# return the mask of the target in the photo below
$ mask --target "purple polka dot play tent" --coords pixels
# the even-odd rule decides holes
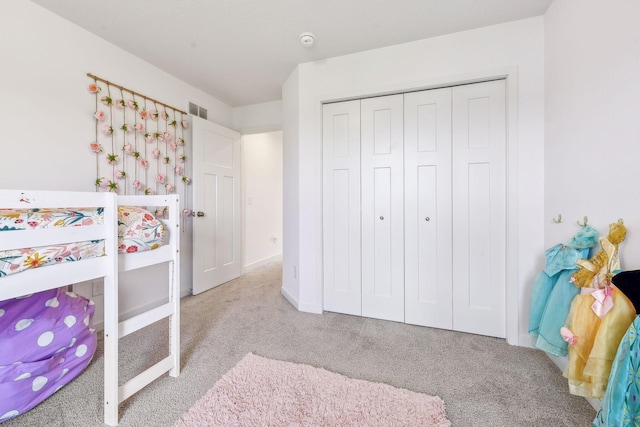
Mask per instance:
[[[60,288],[0,302],[0,423],[28,411],[74,379],[87,367],[96,350],[96,335],[92,322],[94,311],[94,304],[86,298]]]

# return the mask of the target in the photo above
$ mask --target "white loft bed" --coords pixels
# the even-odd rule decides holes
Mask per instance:
[[[41,246],[83,241],[105,239],[105,256],[95,258],[32,269],[0,278],[0,301],[98,278],[104,278],[104,423],[111,426],[117,425],[119,404],[165,373],[176,378],[179,374],[180,362],[179,310],[180,276],[179,249],[179,201],[177,195],[152,196],[119,196],[109,193],[41,191],[0,190],[0,208],[21,209],[48,208],[104,207],[104,224],[78,227],[58,227],[38,230],[6,232],[0,234],[0,250]],[[118,273],[166,262],[168,266],[169,302],[120,323],[118,305]],[[119,385],[118,366],[118,349],[119,339],[164,318],[169,318],[169,356],[123,384]],[[151,251],[118,255],[117,220],[117,204],[131,206],[156,207],[167,207],[168,216],[161,218],[169,237],[163,246]]]

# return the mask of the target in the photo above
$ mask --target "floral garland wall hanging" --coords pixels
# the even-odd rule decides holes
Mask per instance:
[[[95,108],[93,114],[95,125],[95,137],[89,147],[96,157],[96,176],[95,183],[96,191],[110,191],[120,194],[167,194],[177,192],[182,196],[183,206],[187,206],[189,193],[187,187],[191,182],[187,169],[185,131],[189,125],[187,113],[183,111],[96,76],[88,73],[93,82],[88,85],[88,91],[95,96]],[[191,211],[185,208],[183,214],[190,215]]]

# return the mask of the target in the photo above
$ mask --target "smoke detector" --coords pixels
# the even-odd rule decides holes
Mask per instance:
[[[315,40],[315,36],[311,33],[309,32],[305,32],[300,35],[300,41],[304,46],[309,47],[313,45]]]

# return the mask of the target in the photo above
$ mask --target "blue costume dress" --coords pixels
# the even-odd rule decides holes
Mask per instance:
[[[572,275],[577,271],[576,262],[581,258],[588,258],[590,249],[598,245],[598,232],[594,227],[587,225],[580,230],[566,245],[559,244],[546,251],[546,262],[545,269],[539,273],[533,284],[531,298],[529,329],[533,345],[551,354],[564,357],[567,353],[567,344],[560,334],[560,329],[564,326],[573,298],[581,291],[570,280]]]
[[[601,403],[601,407],[593,422],[593,427],[634,427],[640,425],[640,337],[638,337],[638,329],[640,329],[640,318],[636,317],[624,336],[618,348],[613,364],[606,391]]]

